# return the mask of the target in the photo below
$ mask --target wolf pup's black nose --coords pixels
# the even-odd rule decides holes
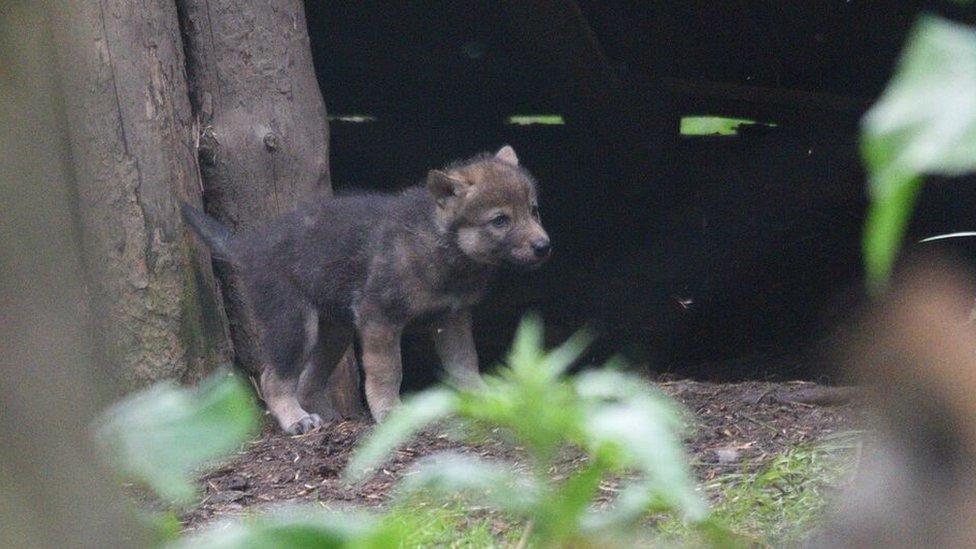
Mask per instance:
[[[531,245],[535,255],[540,258],[545,257],[550,253],[551,249],[551,245],[549,239],[539,239],[541,240],[533,241]]]

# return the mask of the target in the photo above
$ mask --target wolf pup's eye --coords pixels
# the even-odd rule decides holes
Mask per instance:
[[[497,228],[504,228],[508,226],[510,222],[509,216],[504,214],[498,214],[491,219],[490,222],[491,225]]]

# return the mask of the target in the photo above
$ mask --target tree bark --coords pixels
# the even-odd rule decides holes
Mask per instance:
[[[236,230],[253,228],[293,208],[299,201],[317,193],[331,194],[328,148],[328,130],[325,106],[314,74],[303,4],[300,0],[285,0],[277,2],[226,0],[177,0],[187,53],[191,101],[201,128],[199,149],[207,211]],[[256,345],[256,330],[234,273],[219,267],[238,363],[253,374],[263,368]],[[359,391],[359,375],[353,352],[349,351],[329,380],[331,402],[309,403],[310,411],[330,405],[345,416],[363,413]]]
[[[193,140],[194,135],[184,71],[185,66],[175,6],[169,0],[148,0],[136,4],[127,0],[64,3],[53,15],[60,32],[56,33],[72,156],[77,180],[82,236],[95,315],[101,325],[99,347],[124,388],[133,388],[161,378],[193,380],[229,356],[226,327],[208,252],[192,247],[179,216],[178,199],[200,203],[201,187]]]

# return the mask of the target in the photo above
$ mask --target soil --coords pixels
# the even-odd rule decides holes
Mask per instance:
[[[327,506],[345,504],[377,506],[387,501],[392,488],[418,458],[445,450],[476,453],[487,458],[517,462],[522,458],[518,451],[499,442],[486,442],[472,445],[456,442],[436,430],[425,431],[409,444],[399,449],[391,461],[367,482],[358,486],[350,486],[341,480],[340,475],[357,441],[371,430],[372,424],[366,421],[343,421],[330,424],[315,432],[300,436],[285,436],[269,420],[260,437],[223,465],[202,477],[204,496],[201,503],[182,517],[185,529],[193,530],[217,518],[243,515],[250,509],[275,503],[317,501]],[[755,470],[774,456],[796,445],[815,442],[829,434],[854,428],[861,418],[861,408],[855,404],[857,395],[848,390],[836,391],[808,382],[767,383],[759,382],[720,384],[682,380],[658,382],[661,389],[683,404],[697,419],[686,442],[694,470],[700,480],[706,481],[724,473]],[[571,455],[566,461],[570,467],[575,460]],[[608,485],[608,499],[614,487]]]

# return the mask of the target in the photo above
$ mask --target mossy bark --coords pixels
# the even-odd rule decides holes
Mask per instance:
[[[100,350],[121,386],[130,389],[163,378],[193,380],[230,356],[226,327],[208,252],[193,246],[179,217],[178,201],[200,204],[201,182],[195,153],[197,130],[190,110],[183,52],[176,9],[172,1],[153,0],[137,3],[122,0],[65,3],[53,16],[60,31],[56,36],[73,161],[77,182],[83,246]]]

